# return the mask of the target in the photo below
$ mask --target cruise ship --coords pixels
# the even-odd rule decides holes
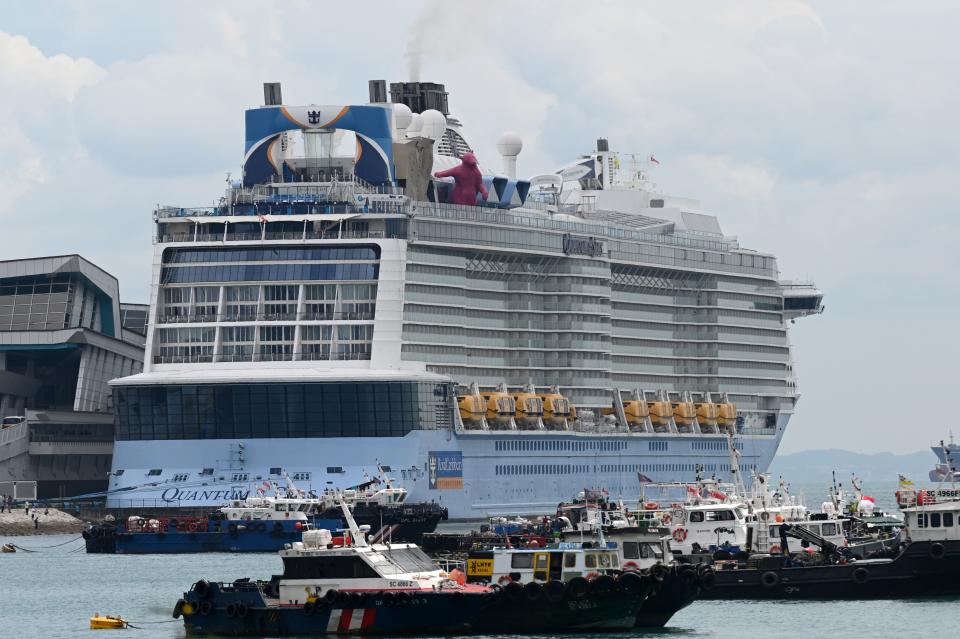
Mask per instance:
[[[287,474],[306,491],[351,486],[384,468],[409,490],[409,501],[438,501],[456,519],[548,512],[587,487],[633,503],[643,481],[693,480],[697,473],[730,480],[728,440],[733,439],[743,468],[767,470],[800,397],[787,332],[791,321],[822,312],[822,292],[811,283],[781,281],[774,255],[744,248],[697,201],[661,194],[650,182],[653,157],[618,153],[602,138],[594,150],[549,173],[516,177],[522,139],[507,132],[496,141],[501,158],[479,158],[488,194],[471,205],[449,203],[450,181],[432,177],[473,150],[461,122],[451,115],[443,84],[370,81],[370,103],[293,106],[283,104],[279,84],[264,84],[264,105],[246,110],[243,175],[230,179],[217,205],[206,207],[160,206],[154,213],[152,284],[143,373],[111,381],[117,417],[108,505],[181,507],[219,504]]]

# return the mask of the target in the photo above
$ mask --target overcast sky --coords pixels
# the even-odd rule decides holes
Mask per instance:
[[[119,277],[124,301],[147,302],[151,256],[151,212],[158,203],[203,207],[221,195],[226,172],[240,173],[244,108],[262,102],[262,81],[281,81],[287,104],[366,102],[368,79],[404,80],[418,67],[421,80],[447,83],[452,113],[462,120],[482,162],[496,164],[495,138],[507,129],[523,136],[520,174],[544,173],[592,148],[597,137],[607,136],[615,150],[657,155],[654,178],[662,191],[699,199],[745,247],[777,254],[782,278],[813,278],[826,294],[826,314],[797,321],[791,333],[802,398],[780,451],[835,447],[866,451],[914,452],[948,435],[958,410],[957,281],[960,85],[957,74],[960,5],[954,2],[659,2],[395,3],[235,2],[39,2],[6,4],[0,17],[0,259],[78,252]]]

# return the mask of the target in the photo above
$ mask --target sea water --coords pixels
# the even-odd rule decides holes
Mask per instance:
[[[177,599],[199,578],[228,582],[239,578],[266,579],[282,570],[280,558],[274,554],[118,555],[87,555],[80,536],[49,535],[0,539],[34,551],[0,555],[0,639],[90,637],[89,618],[96,613],[120,615],[141,628],[137,630],[96,632],[109,633],[117,632],[143,639],[184,637],[183,622],[170,616]],[[664,629],[635,631],[628,636],[658,636],[725,639],[796,637],[841,639],[899,637],[955,636],[955,620],[960,612],[960,598],[822,602],[698,601],[676,615]],[[891,508],[891,485],[873,490],[881,507]],[[804,487],[809,506],[819,508],[823,488]]]

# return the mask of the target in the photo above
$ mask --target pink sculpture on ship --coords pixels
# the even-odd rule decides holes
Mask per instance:
[[[468,152],[461,157],[461,164],[450,169],[434,173],[434,177],[440,178],[447,177],[453,177],[455,181],[450,200],[453,204],[461,204],[475,206],[477,202],[476,197],[479,192],[486,201],[488,193],[483,183],[483,178],[474,153]]]

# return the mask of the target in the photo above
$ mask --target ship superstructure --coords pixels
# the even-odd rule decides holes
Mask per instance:
[[[519,180],[514,173],[522,142],[512,134],[499,139],[504,170],[484,169],[489,196],[475,207],[444,203],[448,184],[430,177],[471,149],[459,122],[449,116],[443,84],[394,83],[388,104],[385,83],[374,81],[369,105],[282,106],[277,85],[266,85],[266,105],[248,110],[243,177],[230,181],[220,204],[206,208],[161,207],[156,210],[151,302],[144,373],[113,382],[118,418],[111,501],[154,499],[173,506],[216,503],[284,473],[316,489],[355,484],[379,462],[401,480],[413,501],[438,500],[457,518],[551,511],[559,501],[589,485],[634,500],[642,480],[692,480],[697,471],[728,477],[726,433],[734,433],[743,467],[765,471],[799,399],[786,322],[821,310],[822,293],[811,284],[781,283],[774,256],[742,248],[694,201],[661,195],[651,187],[644,167],[600,140],[595,151],[553,173]]]

